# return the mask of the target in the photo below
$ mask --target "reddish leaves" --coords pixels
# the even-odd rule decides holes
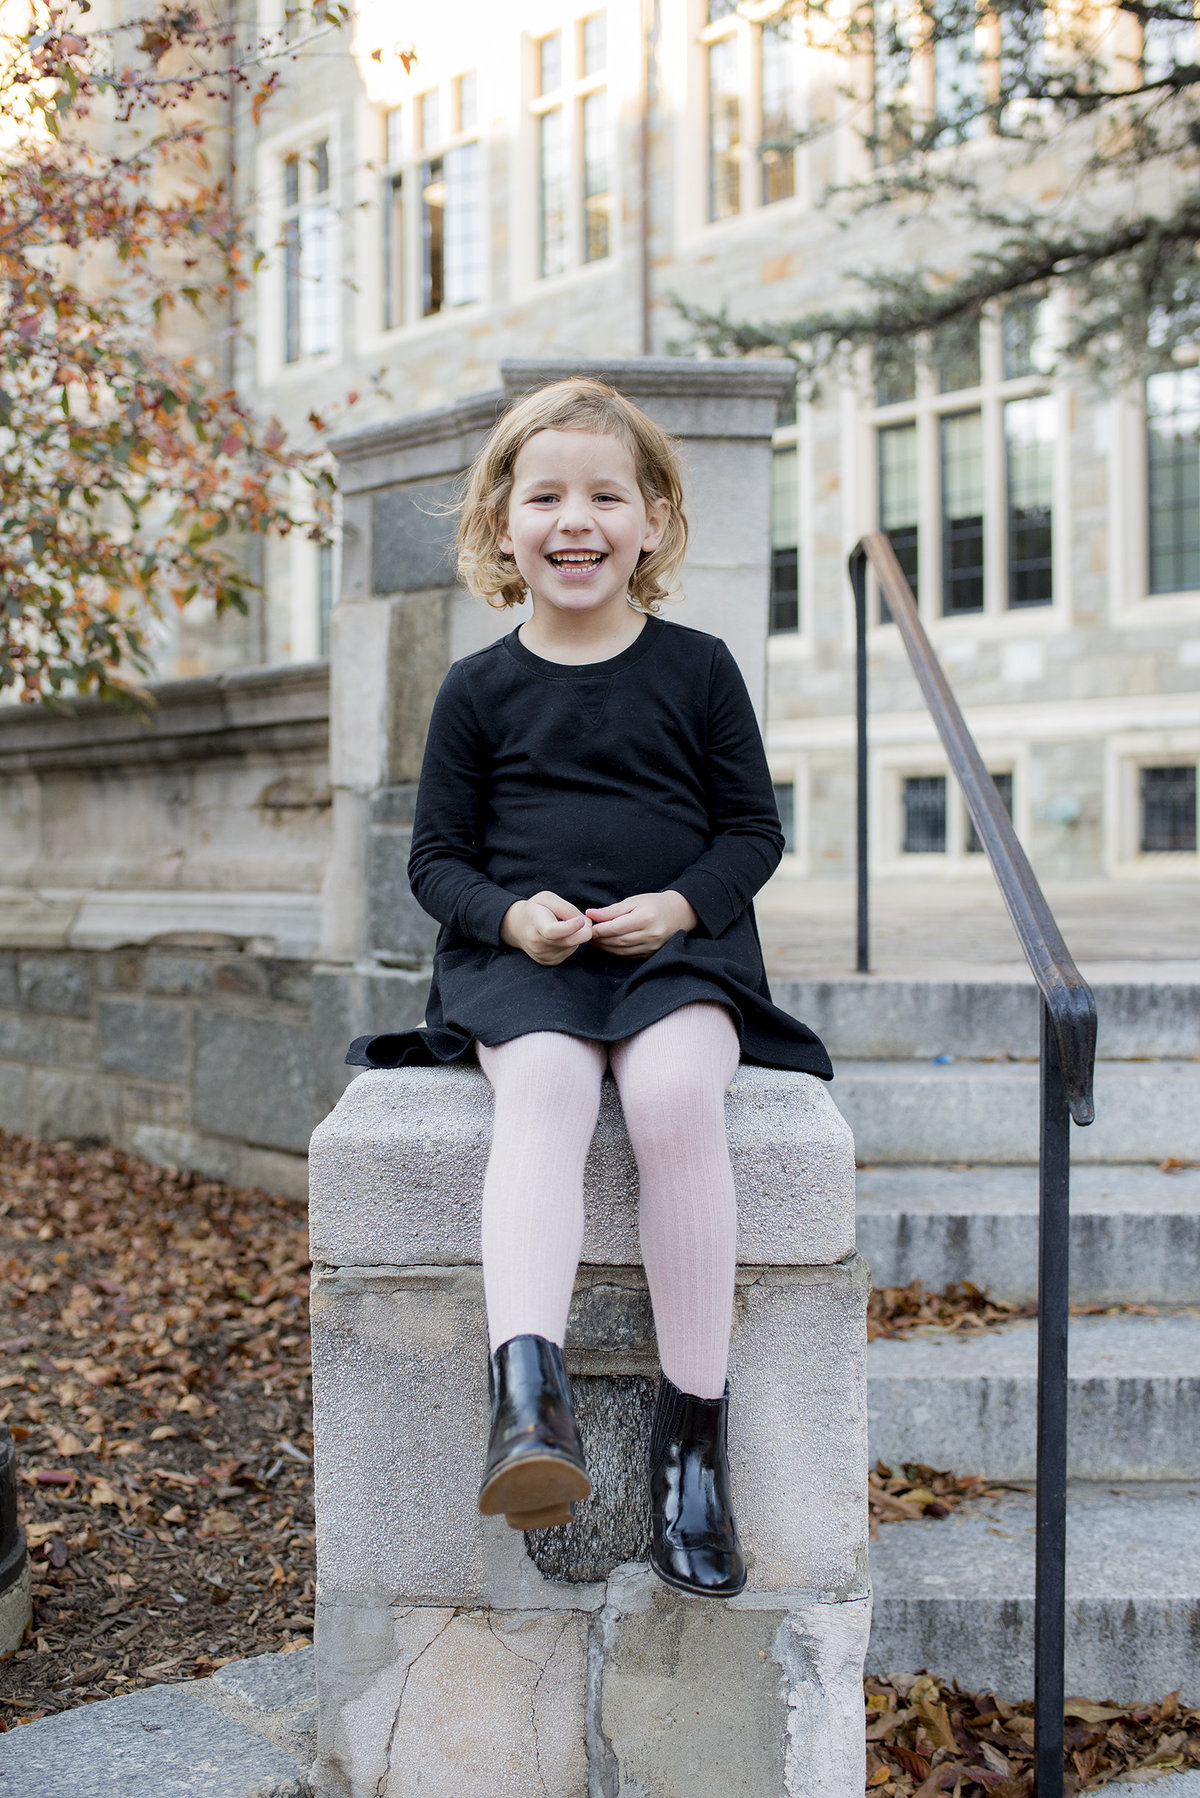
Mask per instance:
[[[1031,1703],[1010,1704],[987,1693],[972,1693],[922,1674],[865,1681],[868,1750],[867,1791],[883,1798],[934,1798],[937,1793],[957,1793],[963,1798],[1031,1798],[1033,1787],[1033,1724]],[[1115,1781],[1150,1781],[1167,1771],[1200,1765],[1200,1711],[1180,1711],[1176,1692],[1157,1703],[1125,1706],[1073,1698],[1066,1700],[1065,1788],[1068,1794],[1096,1791]]]
[[[918,1329],[929,1328],[965,1333],[1011,1322],[1018,1318],[1036,1315],[1036,1304],[1018,1305],[995,1299],[969,1282],[949,1285],[944,1292],[926,1292],[918,1279],[905,1288],[881,1288],[873,1291],[868,1302],[868,1339],[902,1337]]]
[[[221,1661],[297,1642],[311,1606],[313,1551],[307,1393],[307,1256],[302,1211],[291,1202],[156,1168],[115,1151],[33,1143],[0,1133],[0,1309],[20,1323],[0,1347],[0,1410],[19,1445],[20,1505],[35,1566],[35,1627],[17,1656],[0,1667],[0,1727],[151,1681],[209,1671]],[[124,1627],[95,1629],[109,1605]]]
[[[1010,1488],[984,1479],[977,1475],[959,1476],[947,1470],[937,1470],[924,1464],[906,1464],[899,1473],[879,1461],[869,1475],[870,1534],[877,1538],[880,1523],[945,1518],[966,1499],[991,1497]]]

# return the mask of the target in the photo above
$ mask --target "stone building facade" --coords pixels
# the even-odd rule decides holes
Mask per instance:
[[[896,251],[897,222],[871,212],[855,222],[818,201],[865,166],[846,76],[792,34],[770,5],[717,0],[612,0],[608,7],[540,0],[500,8],[467,0],[413,17],[418,61],[404,72],[395,10],[378,0],[339,32],[299,5],[275,23],[304,49],[256,126],[243,116],[237,162],[257,201],[266,262],[249,306],[238,378],[245,392],[300,432],[310,408],[335,418],[348,391],[361,394],[348,419],[365,425],[495,388],[500,361],[512,355],[581,358],[659,354],[687,339],[672,296],[754,318],[785,318],[846,291],[849,274]],[[1076,373],[1045,374],[1059,300],[985,317],[979,332],[916,345],[909,365],[857,366],[781,417],[776,442],[772,625],[768,649],[768,744],[791,839],[785,874],[834,878],[850,874],[852,613],[844,558],[863,529],[889,529],[914,577],[925,622],[1042,878],[1196,879],[1200,691],[1200,376],[1189,369],[1102,394]],[[872,844],[878,872],[972,881],[985,871],[892,625],[872,626]],[[304,660],[325,653],[340,555],[297,540],[272,552],[261,650],[268,661]],[[795,124],[813,131],[805,148],[781,156],[760,147]],[[1071,174],[1061,148],[1037,172],[1049,195]],[[986,171],[994,149],[980,139],[951,150]],[[943,253],[935,216],[916,229],[932,256]]]

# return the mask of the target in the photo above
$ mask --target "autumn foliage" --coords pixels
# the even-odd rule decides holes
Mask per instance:
[[[331,481],[320,460],[320,418],[304,448],[289,446],[277,421],[258,422],[232,389],[230,340],[236,329],[236,298],[254,275],[254,253],[225,181],[229,100],[235,92],[257,117],[280,78],[281,48],[238,41],[220,19],[186,7],[92,29],[88,0],[0,0],[0,685],[30,702],[73,691],[120,695],[149,670],[154,620],[164,607],[206,597],[219,612],[247,607],[247,534],[305,529],[319,535],[328,520]]]

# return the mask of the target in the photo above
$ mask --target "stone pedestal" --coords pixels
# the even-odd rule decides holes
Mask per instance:
[[[865,1774],[861,1677],[869,1627],[864,1356],[867,1270],[854,1251],[854,1162],[849,1132],[823,1084],[810,1077],[742,1067],[726,1102],[739,1203],[739,1265],[732,1346],[730,1443],[735,1504],[752,1574],[745,1594],[725,1603],[682,1597],[646,1570],[645,1450],[657,1365],[651,1314],[636,1243],[636,1175],[614,1086],[607,1081],[586,1177],[588,1227],[566,1347],[594,1492],[572,1527],[523,1536],[477,1513],[475,1498],[487,1428],[486,1333],[478,1252],[479,1201],[490,1133],[491,1091],[478,1069],[370,1071],[357,1077],[310,1147],[318,1587],[316,1615],[319,1798],[497,1798],[860,1798]]]

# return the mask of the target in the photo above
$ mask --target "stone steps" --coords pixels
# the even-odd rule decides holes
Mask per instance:
[[[1039,1108],[1037,1062],[958,1060],[947,1064],[899,1059],[837,1061],[831,1096],[853,1130],[858,1165],[970,1162],[1008,1165],[1037,1162]],[[1072,1129],[1072,1158],[1080,1164],[1157,1163],[1172,1157],[1187,1162],[1200,1161],[1200,1060],[1099,1061],[1095,1079],[1096,1122],[1085,1129]]]
[[[995,1479],[1032,1479],[1035,1469],[1036,1323],[1023,1322],[968,1338],[942,1332],[906,1339],[879,1339],[868,1345],[868,1424],[870,1456],[891,1464],[919,1462]],[[1168,1312],[1155,1317],[1131,1315],[1072,1318],[1069,1357],[1068,1473],[1077,1479],[1200,1480],[1200,1315]]]
[[[1071,1484],[1068,1499],[1067,1630],[1066,1691],[1098,1699],[1154,1699],[1182,1685],[1183,1702],[1200,1703],[1200,1664],[1194,1643],[1200,1598],[1200,1484],[1163,1482],[1149,1485]],[[968,1504],[945,1520],[883,1526],[870,1548],[874,1605],[869,1667],[880,1672],[924,1668],[971,1688],[1025,1695],[1033,1689],[1034,1500],[1031,1493],[1013,1493]]]
[[[1020,1302],[1036,1298],[1038,1180],[1035,1166],[879,1166],[859,1170],[857,1188],[857,1245],[869,1264],[875,1286],[903,1286],[918,1278],[929,1291],[967,1280],[1005,1300]],[[1153,1303],[1176,1305],[1200,1303],[1200,1167],[1164,1173],[1154,1164],[1083,1165],[1073,1168],[1071,1186],[1071,1285],[1073,1301],[1082,1304]]]
[[[805,1021],[821,1035],[836,1063],[841,1059],[886,1060],[929,1059],[942,1053],[975,1058],[994,1056],[1037,1059],[1039,1044],[1039,1004],[1032,977],[1024,969],[983,978],[896,978],[880,975],[844,975],[834,979],[771,978],[775,1002]],[[1191,1058],[1200,1054],[1200,964],[1130,965],[1122,970],[1099,970],[1088,975],[1096,997],[1099,1026],[1098,1054],[1105,1060]]]

